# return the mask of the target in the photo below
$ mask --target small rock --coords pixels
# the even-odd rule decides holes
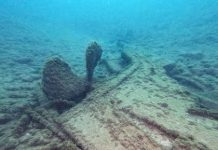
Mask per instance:
[[[166,103],[158,103],[161,107],[166,108],[168,108],[168,104]]]

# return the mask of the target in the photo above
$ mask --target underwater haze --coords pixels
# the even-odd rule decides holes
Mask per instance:
[[[79,31],[96,36],[105,36],[109,38],[118,38],[115,36],[120,36],[126,32],[131,31],[138,36],[135,38],[152,38],[153,36],[156,38],[172,38],[178,36],[183,36],[183,39],[191,36],[192,38],[201,36],[203,31],[209,36],[215,40],[217,40],[216,33],[215,34],[217,23],[217,9],[218,5],[216,0],[202,1],[204,0],[161,0],[157,1],[153,0],[130,0],[126,1],[116,0],[110,0],[104,1],[100,0],[76,1],[68,0],[64,1],[56,0],[30,0],[32,1],[22,0],[13,1],[7,0],[1,0],[1,16],[4,17],[10,18],[14,21],[20,21],[28,25],[34,25],[44,31],[43,27],[47,25],[51,28],[60,27],[75,31]]]
[[[189,149],[216,150],[218,146],[218,15],[218,0],[212,0],[76,0],[0,0],[0,150],[24,149],[49,150],[58,149],[69,150],[74,149],[137,150],[146,149],[150,150],[167,149]]]

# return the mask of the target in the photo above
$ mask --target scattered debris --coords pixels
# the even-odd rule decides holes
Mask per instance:
[[[213,112],[209,110],[200,108],[192,107],[190,108],[186,111],[190,114],[199,116],[213,119],[218,120],[218,112]]]
[[[184,53],[186,54],[181,54],[178,59],[171,63],[164,66],[163,67],[165,70],[167,75],[170,77],[174,79],[180,84],[186,87],[192,92],[198,95],[204,96],[209,98],[210,99],[217,99],[218,92],[218,85],[217,87],[218,79],[218,71],[216,65],[216,60],[208,60],[208,59],[204,54],[200,53]]]
[[[211,100],[199,98],[200,99],[196,100],[195,105],[188,109],[187,112],[192,115],[196,115],[199,116],[213,119],[218,120],[218,103],[216,102],[211,101]]]
[[[123,68],[124,68],[131,64],[132,63],[132,59],[129,55],[129,54],[125,52],[121,52],[120,58],[119,59],[115,59],[109,60],[103,59],[101,62],[101,64],[105,66],[105,67],[109,73],[110,74],[116,74],[123,70]]]

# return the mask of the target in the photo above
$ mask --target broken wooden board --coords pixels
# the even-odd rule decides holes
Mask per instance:
[[[211,149],[215,150],[218,146],[217,142],[218,138],[217,129],[218,125],[217,121],[189,115],[186,111],[192,104],[193,106],[195,100],[186,92],[184,88],[167,76],[161,66],[157,65],[153,65],[151,61],[139,56],[134,56],[133,63],[121,73],[102,83],[98,83],[95,88],[82,102],[66,112],[60,115],[58,119],[66,130],[74,135],[80,149],[101,150],[127,150],[146,149],[150,150],[161,149]]]

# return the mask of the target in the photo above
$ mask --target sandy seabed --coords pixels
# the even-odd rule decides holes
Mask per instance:
[[[203,149],[201,150],[210,149],[215,150],[218,146],[218,121],[214,119],[191,115],[186,111],[196,103],[196,95],[192,91],[178,83],[177,81],[169,77],[163,67],[164,65],[160,59],[150,56],[145,55],[139,51],[136,53],[130,44],[128,49],[133,60],[132,64],[125,68],[116,75],[102,77],[101,72],[97,70],[96,77],[96,81],[93,86],[94,90],[87,94],[83,101],[70,109],[60,114],[52,109],[39,106],[46,100],[40,89],[41,75],[41,71],[46,58],[55,55],[60,55],[70,64],[74,71],[83,76],[85,71],[80,67],[85,65],[83,61],[85,47],[91,38],[87,37],[74,37],[73,42],[69,45],[65,45],[70,41],[63,41],[60,45],[60,40],[56,39],[50,40],[50,36],[42,39],[40,35],[29,35],[29,39],[26,35],[31,32],[27,27],[20,32],[15,34],[6,33],[3,28],[1,33],[5,33],[5,37],[0,40],[0,46],[2,53],[0,61],[1,78],[0,97],[0,149],[31,149],[35,150],[44,149],[64,149],[116,150],[127,150],[146,149],[150,150],[161,149],[168,150],[173,149],[177,150],[182,149]],[[8,28],[14,29],[19,27],[12,23],[8,22]],[[110,58],[113,54],[106,50],[104,58]],[[106,42],[101,41],[102,45],[110,48]],[[98,75],[101,76],[101,80],[98,81]],[[135,46],[135,49],[143,49]],[[14,37],[10,35],[20,35]],[[46,56],[43,52],[47,51]]]

